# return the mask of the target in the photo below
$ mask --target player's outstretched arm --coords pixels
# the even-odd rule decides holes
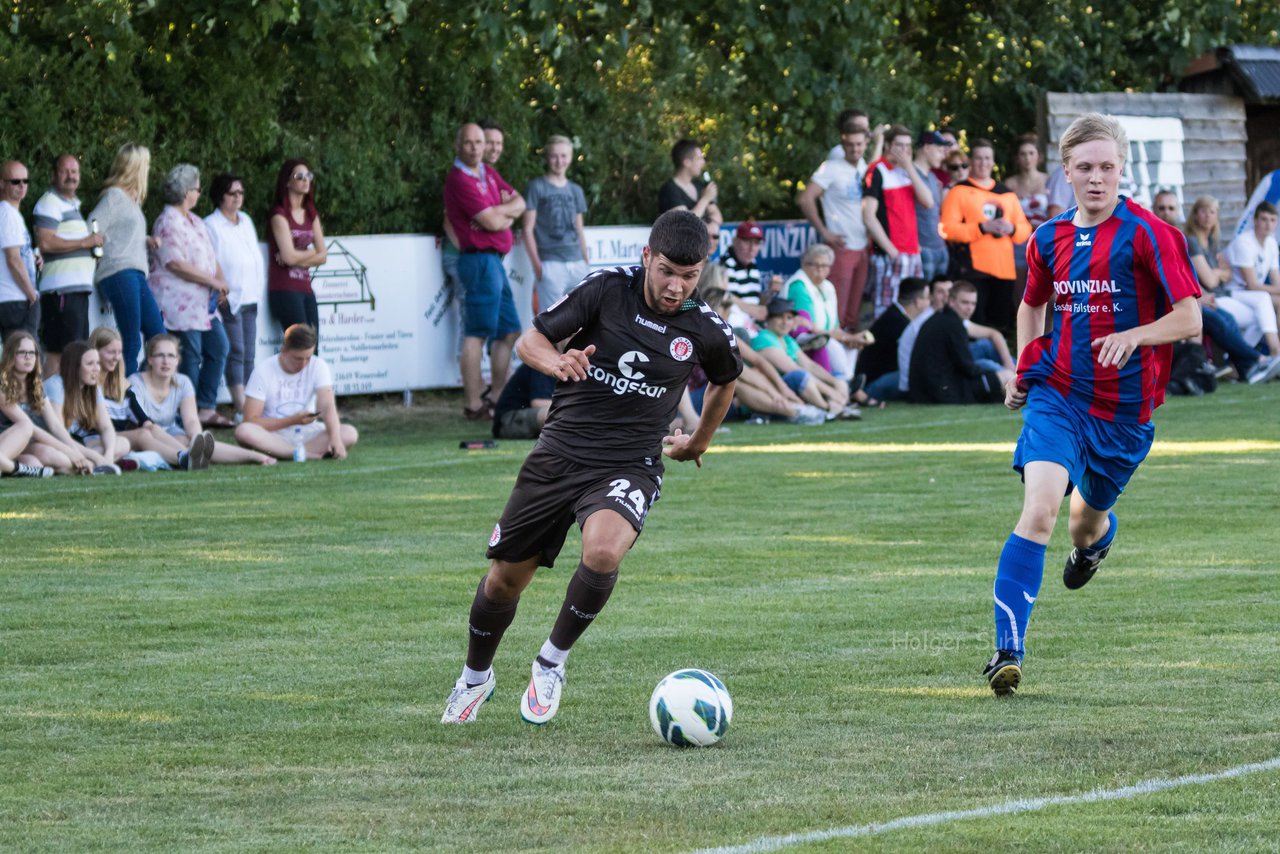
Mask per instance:
[[[672,434],[663,439],[663,452],[667,457],[680,462],[692,460],[701,468],[701,456],[708,447],[715,432],[719,427],[732,402],[736,382],[732,381],[724,385],[709,384],[705,393],[701,418],[698,428],[691,434],[684,434],[678,429]]]
[[[584,350],[568,349],[562,354],[548,338],[535,328],[531,328],[521,335],[516,344],[517,352],[523,362],[533,368],[558,380],[576,382],[586,378],[590,362],[590,358],[596,350],[595,345],[588,345]]]
[[[1155,346],[1199,336],[1202,330],[1202,318],[1197,298],[1188,296],[1174,303],[1172,310],[1154,322],[1092,340],[1092,346],[1097,352],[1097,361],[1100,366],[1123,367],[1140,346]]]

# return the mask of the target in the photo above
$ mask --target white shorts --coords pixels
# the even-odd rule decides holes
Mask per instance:
[[[1277,319],[1275,307],[1270,294],[1264,291],[1258,291],[1235,289],[1230,294],[1217,296],[1215,301],[1218,306],[1231,314],[1240,326],[1242,338],[1251,346],[1255,345],[1265,334],[1277,332]]]

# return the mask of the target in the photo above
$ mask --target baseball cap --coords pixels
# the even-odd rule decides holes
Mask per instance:
[[[917,139],[917,145],[936,145],[945,146],[949,145],[948,141],[937,131],[925,130],[920,133]]]
[[[791,300],[779,296],[774,298],[768,303],[767,310],[767,315],[770,317],[791,313],[796,313],[795,303]]]
[[[741,222],[734,236],[746,239],[759,240],[763,240],[764,236],[763,230],[759,224],[751,220]]]

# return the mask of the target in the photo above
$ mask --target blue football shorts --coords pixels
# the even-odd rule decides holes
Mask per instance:
[[[1064,398],[1055,388],[1038,382],[1031,387],[1023,413],[1023,427],[1014,452],[1013,468],[1021,474],[1027,463],[1037,461],[1053,462],[1063,466],[1070,475],[1069,493],[1074,485],[1089,506],[1100,511],[1108,510],[1114,505],[1135,471],[1148,454],[1154,438],[1154,425],[1111,422],[1090,415]]]

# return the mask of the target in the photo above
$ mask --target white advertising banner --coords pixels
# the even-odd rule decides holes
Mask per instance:
[[[329,238],[328,262],[312,274],[319,309],[320,354],[332,368],[335,392],[340,395],[461,387],[458,359],[461,331],[459,304],[444,279],[441,250],[434,235],[373,235]],[[649,234],[649,226],[599,226],[585,229],[592,269],[638,264]],[[776,250],[758,259],[762,269],[780,272],[794,271],[810,230],[805,223],[767,223],[766,230],[779,230]],[[533,269],[519,239],[505,264],[522,324],[528,328],[533,316]],[[282,332],[264,302],[259,305],[256,361],[263,361],[278,352]],[[91,298],[92,325],[115,325],[110,308]],[[720,251],[728,251],[732,230],[726,226]],[[224,387],[222,401],[229,400]]]

